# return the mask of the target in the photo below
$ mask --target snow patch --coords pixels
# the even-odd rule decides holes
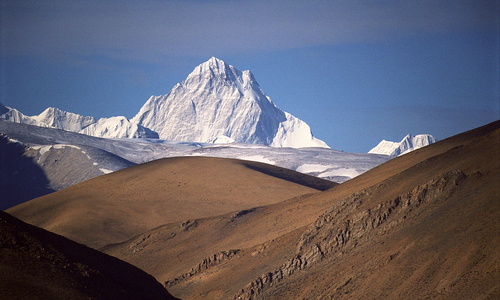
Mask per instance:
[[[74,148],[80,150],[81,150],[81,148],[77,146],[73,145],[63,144],[58,144],[51,146],[55,149],[62,149],[66,147],[69,147]]]
[[[50,146],[39,146],[33,147],[34,149],[38,148],[40,156],[42,156],[52,148],[52,146],[48,145]]]
[[[103,168],[99,168],[99,170],[103,172],[104,174],[108,174],[114,172],[111,170]]]
[[[215,144],[224,144],[235,143],[235,140],[226,136],[223,135],[218,137],[212,142]]]
[[[296,169],[296,171],[303,173],[310,173],[319,172],[323,172],[328,169],[332,167],[333,166],[329,166],[318,164],[303,164]]]
[[[264,163],[272,165],[274,165],[277,163],[261,155],[252,155],[254,156],[249,156],[239,157],[238,159],[250,161],[252,161]]]
[[[361,173],[354,169],[350,168],[340,168],[338,169],[330,170],[326,172],[324,172],[318,175],[318,177],[323,178],[338,176],[353,178],[361,174]]]

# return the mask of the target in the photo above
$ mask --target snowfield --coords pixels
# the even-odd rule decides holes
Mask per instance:
[[[321,147],[313,148],[279,148],[260,145],[236,143],[222,144],[171,141],[156,139],[120,139],[116,138],[112,139],[100,138],[61,130],[16,123],[0,120],[0,133],[15,139],[37,151],[39,157],[47,155],[51,152],[68,146],[81,152],[82,156],[89,161],[85,162],[96,167],[100,174],[121,169],[132,165],[168,157],[191,156],[205,156],[229,158],[256,161],[283,167],[337,182],[344,182],[390,159],[390,156],[364,153],[349,153]],[[84,162],[74,161],[75,167]]]

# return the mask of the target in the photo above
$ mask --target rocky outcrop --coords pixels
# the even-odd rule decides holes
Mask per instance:
[[[165,282],[165,288],[170,286],[175,285],[191,277],[209,269],[210,268],[219,264],[232,258],[240,252],[240,249],[232,250],[222,251],[211,256],[207,258],[203,259],[203,261],[199,263],[188,272],[180,276]]]
[[[324,213],[304,232],[299,240],[295,256],[273,271],[266,273],[255,279],[243,288],[234,298],[239,299],[253,299],[265,289],[281,281],[285,278],[322,260],[326,257],[337,254],[341,255],[343,251],[347,251],[369,240],[375,230],[378,235],[384,234],[401,224],[409,217],[417,212],[423,205],[442,202],[451,196],[466,176],[463,172],[457,170],[446,173],[422,185],[418,186],[404,194],[383,202],[372,208],[360,210],[360,206],[372,196],[372,192],[377,186],[361,192],[356,193],[337,203]]]

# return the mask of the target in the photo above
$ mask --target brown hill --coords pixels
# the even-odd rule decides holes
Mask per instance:
[[[500,216],[499,212],[500,178],[500,121],[486,126],[458,135],[392,160],[354,179],[321,193],[291,198],[283,202],[219,216],[169,224],[137,236],[125,243],[107,246],[101,250],[130,262],[154,275],[158,280],[167,282],[168,289],[176,296],[185,299],[226,299],[234,297],[245,299],[310,299],[314,298],[355,299],[445,298],[450,299],[479,297],[489,299],[498,298],[500,291]]]
[[[151,276],[139,269],[117,259],[44,230],[25,223],[11,216],[4,212],[0,211],[0,298],[5,300],[12,299],[132,299],[175,299]]]
[[[293,171],[260,163],[218,158],[198,157],[184,157],[163,159],[135,166],[83,182],[65,189],[10,208],[8,212],[26,222],[62,235],[75,241],[97,248],[107,244],[119,242],[164,224],[217,215],[226,213],[279,202],[300,195],[316,193],[336,185],[335,183]]]

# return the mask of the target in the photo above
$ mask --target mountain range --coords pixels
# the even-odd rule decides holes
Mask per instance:
[[[268,164],[241,160],[198,156],[164,158],[143,163],[75,184],[70,187],[9,208],[0,218],[8,230],[0,231],[1,246],[0,273],[0,291],[6,299],[30,299],[37,295],[70,293],[99,298],[99,289],[117,298],[123,293],[137,293],[149,288],[158,295],[153,299],[164,299],[170,295],[183,299],[498,299],[500,295],[500,248],[498,196],[500,192],[500,120],[393,158],[345,182],[338,184]],[[24,130],[39,129],[29,137],[33,141],[60,139],[63,131],[2,121],[11,129],[10,146]],[[124,264],[110,272],[109,263],[117,264],[110,255],[150,274],[168,290],[169,294],[161,293],[150,279]],[[118,152],[132,146],[103,139]],[[96,144],[95,137],[78,135],[78,139],[88,139],[88,145]],[[145,150],[154,143],[131,142]],[[79,155],[87,150],[70,147]],[[42,129],[51,130],[50,135],[41,135]],[[66,132],[68,140],[78,134]],[[180,149],[187,144],[174,144]]]
[[[131,120],[122,116],[98,119],[63,111],[56,108],[48,108],[39,115],[30,117],[14,109],[3,106],[0,107],[0,118],[15,122],[72,131],[98,137],[115,138],[157,138],[169,140],[210,143],[222,141],[266,145],[274,147],[320,147],[329,148],[327,144],[313,136],[310,128],[305,122],[278,108],[262,90],[250,71],[240,71],[213,56],[212,58],[196,67],[183,82],[176,84],[168,94],[161,96],[152,96]]]
[[[313,136],[310,128],[305,122],[278,108],[262,90],[251,72],[247,70],[242,72],[219,59],[214,57],[196,67],[183,82],[176,84],[168,94],[160,96],[151,96],[136,115],[130,120],[123,116],[97,119],[89,116],[84,116],[50,107],[37,116],[27,116],[14,108],[6,107],[0,104],[0,118],[13,122],[65,130],[97,137],[112,138],[150,138],[177,141],[208,143],[231,143],[260,144],[275,147],[290,147],[294,148],[315,147],[329,148],[327,144]],[[399,143],[382,140],[370,153],[396,156],[437,141],[430,135],[408,135]]]

